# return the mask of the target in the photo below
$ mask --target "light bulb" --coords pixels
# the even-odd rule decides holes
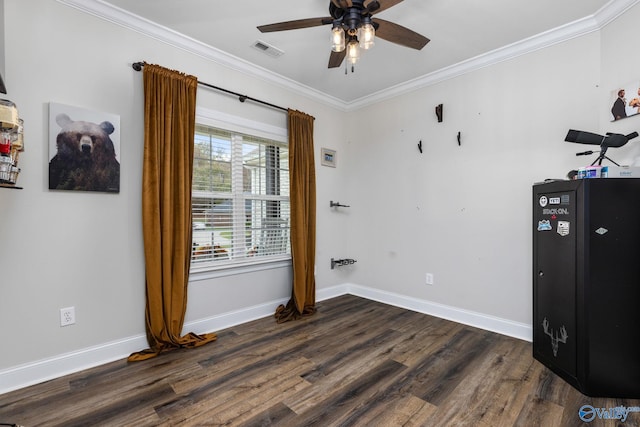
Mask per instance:
[[[357,40],[355,41],[351,41],[347,46],[347,59],[350,64],[355,64],[359,58],[359,53],[358,44]]]
[[[374,46],[375,33],[375,29],[371,23],[365,23],[359,30],[360,47],[366,50]]]
[[[332,30],[331,35],[332,51],[337,52],[342,52],[345,48],[345,34],[342,28],[338,25],[333,27]]]

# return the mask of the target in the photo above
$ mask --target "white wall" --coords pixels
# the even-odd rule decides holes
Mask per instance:
[[[640,128],[640,118],[631,118],[612,124],[607,121],[609,89],[636,78],[640,60],[620,40],[633,40],[633,23],[640,19],[637,5],[605,29],[347,114],[273,83],[237,71],[51,0],[5,0],[7,97],[16,103],[25,122],[26,151],[21,158],[20,190],[0,190],[0,270],[0,341],[7,344],[0,359],[0,392],[30,380],[20,377],[26,365],[41,378],[82,367],[84,353],[104,354],[105,361],[144,346],[144,277],[140,198],[142,150],[142,75],[130,69],[131,62],[144,60],[193,74],[208,82],[315,115],[315,134],[318,196],[317,287],[326,294],[352,285],[410,300],[431,302],[527,326],[531,321],[531,183],[547,178],[560,178],[587,160],[573,155],[582,147],[563,142],[567,129],[626,132]],[[118,114],[121,118],[121,190],[119,194],[49,192],[47,180],[48,102],[56,102]],[[187,322],[197,332],[238,319],[233,313],[263,315],[289,296],[290,274],[288,267],[191,283]],[[205,90],[198,91],[198,105],[274,125],[285,126],[284,114]],[[59,327],[59,308],[75,305],[78,324],[64,328]],[[318,165],[321,146],[338,150],[336,169]],[[329,258],[357,258],[355,266],[330,270]],[[638,150],[627,146],[610,155],[633,162]],[[444,103],[444,123],[437,123],[433,107]],[[349,209],[329,209],[330,200],[352,205]],[[426,271],[435,274],[434,286],[424,284]],[[369,126],[348,127],[351,120]],[[457,146],[456,133],[462,133],[462,146]],[[423,155],[417,149],[418,140],[423,140]]]
[[[594,158],[576,157],[575,153],[589,148],[563,141],[569,128],[599,133],[610,132],[629,133],[640,128],[640,117],[633,117],[614,123],[609,122],[609,92],[621,84],[637,79],[640,60],[632,51],[633,25],[640,17],[640,7],[636,6],[599,32],[592,33],[359,110],[350,116],[357,123],[367,123],[346,136],[349,177],[350,225],[347,237],[348,252],[360,261],[350,277],[351,282],[380,290],[530,325],[532,316],[531,265],[532,228],[531,221],[531,185],[548,178],[564,178],[568,171],[590,163]],[[634,164],[639,152],[635,142],[618,150],[612,149],[608,154],[627,164]],[[444,122],[437,123],[434,106],[444,103]],[[434,274],[435,284],[427,287],[424,280],[427,272]],[[416,146],[421,139],[424,153],[420,154]],[[456,136],[459,131],[463,142],[458,146]]]
[[[593,34],[483,69],[356,112],[356,120],[370,123],[365,135],[352,135],[348,149],[358,160],[351,165],[354,178],[351,198],[358,209],[353,209],[353,224],[348,239],[350,249],[363,260],[353,281],[385,290],[525,323],[531,323],[531,185],[546,178],[563,178],[570,169],[577,166],[574,154],[576,147],[562,142],[569,127],[597,129],[598,112],[594,105],[597,99],[599,76],[599,34]],[[444,120],[438,124],[433,107],[443,102]],[[435,285],[425,286],[426,272],[434,273]],[[415,147],[422,139],[423,155]],[[458,131],[462,134],[460,147],[456,138]]]
[[[5,69],[4,65],[5,61],[4,48],[5,43],[4,30],[5,23],[4,22],[4,0],[0,0],[0,22],[3,28],[3,31],[0,31],[0,74],[4,77]]]
[[[143,105],[142,74],[131,69],[131,62],[144,60],[198,76],[200,80],[303,111],[315,117],[316,158],[320,146],[333,145],[334,130],[342,128],[342,113],[278,86],[248,76],[52,0],[6,0],[4,9],[6,21],[6,81],[10,82],[7,97],[15,102],[25,123],[25,151],[20,159],[21,173],[18,181],[23,190],[0,189],[0,240],[0,342],[4,342],[0,366],[0,376],[9,377],[20,367],[118,343],[121,357],[144,346],[144,263],[141,224],[141,175],[143,132]],[[121,189],[119,194],[48,191],[48,102],[57,102],[121,115]],[[255,306],[271,311],[290,295],[290,266],[253,273],[194,282],[190,286],[190,298],[186,321],[191,323]],[[286,128],[286,114],[205,89],[198,92],[199,106]],[[337,170],[318,170],[318,198],[329,197],[329,187],[340,181]],[[64,328],[59,327],[59,308],[75,305],[77,324]],[[318,243],[322,248],[338,247],[340,230],[319,233]],[[325,219],[321,211],[318,220],[321,224]]]
[[[627,134],[634,131],[640,132],[640,116],[635,116],[612,123],[610,112],[610,100],[611,92],[616,91],[620,87],[632,82],[640,82],[640,59],[636,53],[633,28],[640,19],[640,5],[637,4],[601,31],[602,44],[601,48],[602,54],[600,67],[602,78],[601,84],[602,92],[599,99],[600,129],[604,132],[611,132]],[[637,165],[640,158],[640,141],[636,140],[617,151],[613,150],[607,153],[612,157],[628,163]],[[628,101],[637,96],[636,92],[625,94]]]

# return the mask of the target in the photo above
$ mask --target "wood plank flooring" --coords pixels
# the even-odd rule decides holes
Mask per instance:
[[[640,400],[590,398],[581,394],[534,359],[530,343],[422,314],[352,296],[343,296],[319,303],[316,315],[300,321],[277,324],[273,318],[262,319],[220,331],[218,341],[196,349],[174,351],[144,362],[128,363],[122,360],[6,394],[0,395],[0,423],[13,423],[25,426],[404,426],[640,426],[640,413],[630,413],[625,421],[596,419],[586,425],[577,413],[584,404],[595,408],[640,407]]]

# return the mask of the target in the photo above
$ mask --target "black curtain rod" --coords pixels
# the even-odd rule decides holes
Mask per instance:
[[[203,86],[223,92],[229,94],[237,96],[240,102],[244,102],[248,100],[268,106],[274,108],[287,112],[288,109],[271,103],[254,98],[226,89],[217,86],[202,82],[198,81],[198,84]],[[145,63],[143,62],[134,62],[131,67],[136,71],[141,71]]]

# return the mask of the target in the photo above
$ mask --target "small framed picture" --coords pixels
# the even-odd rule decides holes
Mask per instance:
[[[321,154],[322,158],[321,163],[323,166],[336,167],[336,151],[334,150],[329,149],[325,148],[321,148]]]

